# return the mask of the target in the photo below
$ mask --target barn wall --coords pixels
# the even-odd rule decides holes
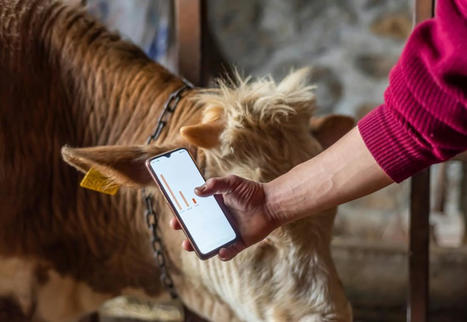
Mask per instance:
[[[210,21],[225,55],[248,74],[264,75],[271,72],[274,76],[283,76],[292,68],[311,66],[315,68],[315,79],[318,86],[317,94],[321,113],[334,111],[355,115],[365,114],[369,109],[381,103],[389,71],[397,59],[411,27],[411,11],[408,0],[381,1],[371,0],[348,1],[344,0],[317,1],[295,0],[286,1],[278,0],[241,0],[237,1],[223,0],[210,0],[209,4],[210,8]]]

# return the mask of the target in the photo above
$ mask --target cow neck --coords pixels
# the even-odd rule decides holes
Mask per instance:
[[[75,119],[79,123],[76,128],[82,133],[77,133],[78,146],[113,145],[131,145],[144,144],[148,136],[153,130],[165,102],[171,93],[184,85],[181,81],[167,72],[157,64],[150,66],[154,73],[148,74],[143,70],[134,74],[123,71],[114,77],[123,81],[112,81],[112,75],[108,76],[95,92],[88,92],[84,96],[94,98],[84,105],[88,108],[84,109],[79,106],[75,106]],[[175,131],[195,113],[189,113],[194,111],[193,104],[184,97],[175,112],[171,117],[158,142],[162,142],[175,140]],[[108,86],[109,82],[114,84]]]
[[[116,35],[109,32],[106,28],[83,12],[56,5],[47,9],[43,16],[55,18],[50,22],[42,25],[47,26],[39,32],[43,43],[47,44],[44,55],[48,57],[46,70],[53,70],[54,80],[53,97],[61,96],[55,105],[67,119],[61,125],[69,140],[66,144],[77,146],[118,145],[127,145],[144,144],[156,121],[164,103],[170,94],[183,85],[183,81],[149,58],[143,51],[133,44],[123,41]],[[67,27],[66,33],[55,31],[62,25]],[[190,107],[189,104],[183,104],[185,109]]]

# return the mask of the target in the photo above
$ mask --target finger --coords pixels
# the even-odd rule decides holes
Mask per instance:
[[[182,243],[182,247],[187,251],[191,251],[190,252],[194,251],[194,250],[191,244],[188,240],[184,240]]]
[[[239,242],[237,242],[232,245],[228,247],[224,248],[221,248],[219,251],[219,258],[224,261],[227,261],[232,259],[233,258],[241,251],[245,248],[243,244]]]
[[[223,177],[211,178],[207,180],[205,184],[199,187],[195,188],[195,193],[200,196],[206,196],[214,194],[219,194],[232,192],[241,182],[242,178],[234,175],[228,175],[230,176]]]
[[[170,222],[170,226],[172,229],[179,230],[181,229],[181,226],[177,218],[173,217],[174,218],[171,218]]]

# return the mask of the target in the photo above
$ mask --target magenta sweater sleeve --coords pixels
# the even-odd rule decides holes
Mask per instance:
[[[432,164],[446,160],[467,149],[467,0],[438,0],[435,18],[426,21],[417,26],[412,33],[397,64],[392,70],[389,77],[389,85],[385,93],[385,103],[366,115],[358,124],[359,131],[367,147],[383,170],[396,182],[400,182],[420,170]]]

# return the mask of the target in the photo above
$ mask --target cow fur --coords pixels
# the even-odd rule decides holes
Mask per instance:
[[[167,229],[171,213],[144,169],[144,160],[174,147],[185,146],[191,151],[206,177],[234,174],[264,182],[272,179],[319,153],[322,147],[310,133],[309,121],[315,103],[312,88],[306,84],[306,71],[297,71],[277,84],[270,78],[253,80],[239,78],[233,83],[220,82],[218,89],[191,90],[182,100],[160,138],[152,146],[143,146],[169,94],[182,85],[181,80],[150,60],[136,47],[110,32],[80,9],[52,0],[0,0],[0,257],[0,305],[12,303],[11,318],[39,321],[74,321],[84,314],[95,310],[105,300],[121,294],[134,294],[155,298],[163,295],[159,274],[150,246],[150,233],[145,224],[141,191],[142,186],[154,194],[170,271],[181,299],[192,310],[212,321],[351,321],[351,311],[331,258],[329,247],[335,209],[279,228],[264,241],[244,251],[231,261],[223,262],[215,258],[203,262],[181,249],[182,233]],[[95,168],[122,186],[121,191],[112,197],[79,188],[80,174],[61,160],[60,151],[66,162],[82,172]]]

